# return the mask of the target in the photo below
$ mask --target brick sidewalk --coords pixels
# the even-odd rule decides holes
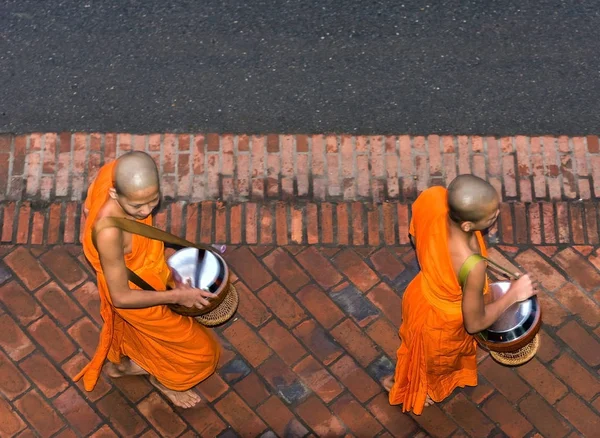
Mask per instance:
[[[0,182],[10,192],[0,204],[1,233],[0,258],[0,436],[227,436],[400,436],[543,437],[595,436],[600,424],[600,260],[596,196],[600,169],[597,138],[487,139],[460,137],[397,137],[393,143],[388,138],[336,137],[279,137],[76,135],[37,134],[0,140],[0,174],[6,162],[10,177]],[[94,279],[78,245],[81,202],[85,187],[104,158],[131,148],[144,148],[156,154],[171,185],[172,197],[157,218],[157,225],[196,241],[230,243],[226,256],[242,299],[235,320],[215,330],[225,349],[218,373],[197,387],[208,403],[189,411],[174,410],[143,378],[103,379],[94,392],[86,393],[69,379],[93,352],[101,325]],[[417,271],[413,253],[405,242],[411,202],[417,190],[471,169],[498,183],[504,181],[501,222],[492,236],[492,256],[505,265],[517,265],[541,278],[544,316],[541,351],[529,364],[515,369],[503,368],[481,351],[479,387],[457,391],[443,403],[427,409],[421,417],[402,414],[399,408],[389,406],[379,379],[393,368],[403,289]],[[253,165],[257,144],[263,153],[263,170],[291,160],[313,169],[305,196],[300,195],[302,175],[296,166],[291,174],[284,165],[246,179],[246,196],[233,183],[241,167]],[[373,175],[384,150],[386,167],[395,155],[400,167],[408,144],[412,164],[398,173],[398,196],[390,196],[388,176]],[[350,156],[356,179],[337,195],[330,193],[330,168]],[[206,173],[193,173],[200,141]],[[206,178],[202,196],[193,197],[198,177]],[[315,167],[315,150],[321,150],[325,168]],[[438,175],[431,146],[439,145]],[[236,189],[228,199],[217,199],[229,186]],[[172,183],[184,180],[185,193]],[[190,172],[177,174],[183,162]],[[264,187],[259,197],[250,188]],[[410,182],[413,192],[402,191]],[[344,155],[349,143],[353,153]]]

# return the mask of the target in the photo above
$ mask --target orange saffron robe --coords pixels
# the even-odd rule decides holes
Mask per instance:
[[[182,316],[173,312],[167,306],[162,305],[139,309],[127,309],[115,308],[112,303],[97,251],[92,242],[92,229],[99,211],[108,199],[115,161],[102,167],[96,179],[89,188],[85,206],[89,211],[82,240],[85,256],[97,272],[97,281],[101,304],[100,312],[104,322],[100,335],[99,344],[92,360],[73,380],[77,381],[82,377],[86,391],[92,391],[96,384],[106,357],[113,363],[119,363],[123,355],[129,357],[169,389],[180,391],[188,390],[211,375],[215,371],[220,355],[220,346],[206,328],[191,317]],[[158,291],[165,290],[171,275],[165,259],[163,242],[133,234],[132,252],[125,255],[126,266],[132,270]],[[152,216],[140,221],[152,226]],[[132,282],[129,287],[139,289]]]
[[[464,329],[462,310],[462,291],[452,265],[449,249],[447,191],[442,187],[433,187],[426,190],[418,197],[413,206],[409,233],[415,238],[417,258],[420,266],[420,271],[405,290],[402,306],[402,322],[399,332],[402,343],[398,350],[394,384],[389,394],[389,402],[393,405],[403,404],[403,412],[412,411],[419,416],[422,412],[427,395],[435,402],[440,402],[452,393],[456,387],[477,386],[476,340]],[[484,240],[480,232],[475,232],[483,255],[487,256]]]

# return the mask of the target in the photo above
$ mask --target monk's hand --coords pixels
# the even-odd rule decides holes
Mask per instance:
[[[512,296],[515,302],[520,302],[525,300],[536,294],[537,292],[536,288],[535,288],[531,278],[529,275],[526,274],[521,276],[516,280],[512,284],[509,290],[509,292]]]
[[[177,295],[177,300],[176,304],[179,304],[186,307],[195,307],[201,309],[210,304],[210,301],[216,297],[216,295],[207,290],[201,289],[193,288],[186,284],[182,284],[176,289]]]

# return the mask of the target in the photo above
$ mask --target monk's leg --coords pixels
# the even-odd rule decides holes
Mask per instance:
[[[390,392],[393,386],[394,382],[394,375],[389,375],[382,380],[382,384],[385,390],[389,392]]]
[[[427,395],[426,400],[424,406],[426,407],[430,406],[434,404],[434,402],[429,395]]]
[[[152,384],[160,391],[176,406],[183,408],[190,408],[198,404],[201,400],[198,394],[191,390],[183,391],[178,391],[172,390],[166,387],[157,380],[154,376],[150,376],[149,379]]]
[[[138,375],[146,375],[149,373],[132,360],[124,356],[119,364],[115,364],[109,361],[105,366],[105,371],[109,377],[113,378],[117,378],[125,376]]]

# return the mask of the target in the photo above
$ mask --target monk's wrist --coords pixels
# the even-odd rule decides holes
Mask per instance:
[[[179,304],[179,302],[181,298],[181,291],[177,289],[173,289],[169,291],[168,290],[169,298],[169,302],[166,304]]]

